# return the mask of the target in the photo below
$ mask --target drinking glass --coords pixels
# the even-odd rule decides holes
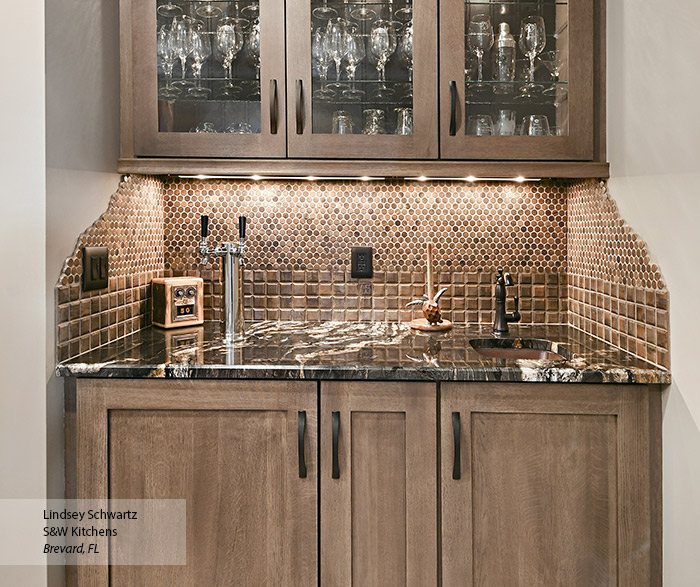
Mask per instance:
[[[350,14],[353,19],[360,21],[365,21],[375,19],[376,15],[375,11],[367,7],[365,2],[363,2],[358,6],[351,10]]]
[[[195,85],[191,81],[185,80],[187,58],[192,51],[191,40],[192,27],[193,23],[189,16],[176,16],[172,22],[170,34],[171,36],[171,44],[181,64],[181,79],[173,82],[173,85],[182,88]]]
[[[376,67],[381,85],[374,94],[375,98],[383,98],[390,97],[395,92],[391,89],[386,87],[385,81],[385,68],[389,58],[393,54],[396,49],[397,43],[397,37],[394,26],[390,21],[382,20],[377,20],[373,25],[370,32],[369,45],[369,50],[377,59]]]
[[[412,108],[396,108],[397,116],[397,126],[395,131],[397,135],[413,135],[413,112]]]
[[[485,14],[476,14],[470,20],[468,26],[468,43],[470,48],[475,54],[477,58],[477,84],[472,85],[474,89],[484,89],[488,86],[483,83],[483,57],[485,52],[490,50],[494,41],[494,34],[493,29],[489,15]]]
[[[343,40],[346,63],[346,71],[350,85],[349,89],[344,90],[343,96],[351,100],[359,100],[364,95],[364,91],[356,88],[355,76],[357,67],[365,57],[364,39],[358,32],[355,26],[347,25]]]
[[[386,118],[384,110],[380,109],[366,109],[363,112],[364,120],[363,134],[370,135],[375,135],[386,134],[385,125],[385,118]]]
[[[403,30],[398,45],[397,54],[402,64],[408,71],[408,80],[410,84],[413,80],[413,23],[411,20]]]
[[[188,94],[196,98],[206,98],[212,91],[208,88],[201,87],[201,73],[204,62],[209,58],[212,53],[210,41],[208,36],[201,25],[192,27],[190,44],[191,45],[192,71],[196,81],[195,87],[189,89]]]
[[[256,73],[256,79],[260,80],[260,24],[259,19],[255,18],[245,42],[245,51],[249,62],[255,67]]]
[[[502,136],[510,136],[515,134],[516,126],[516,114],[514,110],[504,109],[499,110],[498,116],[494,125],[494,134]]]
[[[161,60],[161,64],[166,81],[166,86],[160,89],[159,94],[162,97],[169,100],[175,99],[180,94],[179,90],[172,86],[172,80],[174,65],[177,60],[177,55],[171,44],[171,39],[170,30],[166,25],[162,25],[158,33],[157,42],[157,53]]]
[[[329,20],[326,33],[327,39],[328,50],[332,59],[335,64],[336,74],[336,81],[328,86],[337,89],[346,88],[347,84],[340,84],[341,68],[342,61],[345,56],[345,47],[344,40],[346,28],[346,23],[340,18]]]
[[[558,82],[562,64],[562,56],[560,51],[553,50],[545,52],[540,55],[540,60],[545,66],[550,73],[553,84],[546,88],[542,93],[550,96],[557,95],[557,86],[556,82]]]
[[[212,4],[209,0],[208,2],[203,2],[196,10],[196,14],[201,17],[210,19],[217,18],[223,16],[223,11],[218,7]]]
[[[354,124],[350,112],[340,110],[333,113],[332,122],[332,134],[353,134],[354,130]]]
[[[413,16],[412,11],[412,5],[407,0],[405,5],[401,8],[396,11],[395,15],[398,19],[402,21],[407,22],[411,21]]]
[[[314,98],[324,101],[330,100],[335,94],[333,90],[327,87],[328,71],[332,61],[325,26],[320,26],[313,32],[312,43],[312,59],[321,81],[321,87],[314,92]]]
[[[169,18],[177,16],[182,14],[182,10],[178,5],[168,2],[157,7],[157,13],[162,16]]]
[[[190,130],[190,132],[199,133],[217,133],[214,123],[205,121],[198,124],[194,128]]]
[[[241,11],[244,15],[254,19],[256,21],[259,17],[259,4],[257,2],[246,5]]]
[[[323,0],[323,5],[312,10],[312,15],[319,19],[329,19],[337,16],[337,11],[331,7],[327,6],[327,0]]]
[[[467,134],[471,135],[482,136],[493,135],[493,124],[491,116],[487,115],[472,115],[468,117],[467,130]]]
[[[537,55],[543,51],[546,43],[546,36],[545,23],[543,17],[531,15],[522,19],[520,27],[519,46],[524,55],[529,58],[528,83],[523,88],[523,92],[527,94],[542,90],[542,86],[534,83],[535,79],[535,59]]]
[[[224,131],[225,133],[242,134],[252,134],[253,132],[251,125],[245,122],[238,122],[227,125]]]
[[[226,71],[226,75],[227,83],[222,90],[221,97],[232,97],[240,93],[240,88],[236,88],[233,84],[232,73],[232,64],[234,59],[243,47],[244,39],[240,23],[233,18],[226,18],[220,19],[216,32],[216,43],[217,49],[222,59],[223,66]]]
[[[536,136],[549,136],[550,134],[549,122],[546,115],[531,115],[523,117],[521,135]]]

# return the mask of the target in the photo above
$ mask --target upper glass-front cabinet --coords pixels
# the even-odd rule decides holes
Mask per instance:
[[[288,131],[290,156],[303,157],[385,159],[438,158],[437,125],[437,0],[311,0],[287,0],[288,33],[287,38],[288,76]]]
[[[229,0],[225,1],[157,0],[132,2],[132,18],[141,25],[133,27],[134,46],[141,49],[133,54],[134,72],[134,142],[136,155],[219,157],[272,157],[286,155],[284,112],[285,79],[284,66],[284,0]]]
[[[548,0],[530,1],[449,0],[441,3],[441,157],[458,159],[593,159],[593,0]]]

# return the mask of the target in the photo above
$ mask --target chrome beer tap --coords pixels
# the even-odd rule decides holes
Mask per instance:
[[[209,257],[221,257],[223,261],[224,287],[224,311],[225,341],[227,345],[242,338],[244,334],[244,306],[243,283],[243,260],[246,226],[246,217],[239,216],[239,243],[229,242],[210,248],[207,243],[209,218],[204,214],[201,218],[201,235],[200,252],[203,258],[200,265],[204,266],[208,263]]]

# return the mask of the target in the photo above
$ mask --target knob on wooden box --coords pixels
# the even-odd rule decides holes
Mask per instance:
[[[157,326],[168,328],[197,325],[204,323],[203,294],[203,279],[196,277],[174,277],[172,278],[157,278],[152,280],[152,296],[153,300],[152,323]]]

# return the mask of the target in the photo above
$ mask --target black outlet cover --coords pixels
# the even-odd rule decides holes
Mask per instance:
[[[83,291],[87,291],[108,288],[108,251],[107,247],[83,247],[83,274],[82,285]]]
[[[373,267],[372,263],[373,249],[370,247],[352,247],[351,252],[351,277],[356,278],[369,278],[373,277]]]

